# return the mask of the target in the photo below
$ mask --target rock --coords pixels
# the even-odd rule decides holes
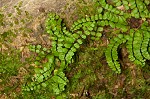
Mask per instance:
[[[15,6],[20,3],[21,5],[21,7],[20,7],[23,11],[27,11],[31,14],[35,16],[40,14],[40,13],[52,11],[59,12],[61,12],[66,3],[65,0],[21,0],[23,1],[17,0],[0,0],[0,8],[6,6],[6,7],[5,11],[10,12],[14,12],[14,6]]]

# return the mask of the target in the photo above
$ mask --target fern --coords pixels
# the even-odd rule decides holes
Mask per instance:
[[[112,70],[113,70],[117,73],[121,73],[120,65],[118,61],[118,55],[117,50],[120,44],[127,42],[126,41],[126,39],[125,39],[123,34],[119,34],[118,37],[116,37],[110,41],[110,43],[107,48],[105,52],[106,59],[108,63],[108,64]]]
[[[67,66],[73,62],[74,62],[73,57],[75,53],[80,47],[88,36],[93,40],[99,40],[104,32],[104,27],[107,26],[113,29],[116,29],[119,33],[117,37],[111,38],[109,43],[106,49],[105,54],[108,65],[113,71],[117,73],[121,73],[121,66],[119,62],[118,55],[118,50],[122,47],[119,45],[124,44],[128,50],[129,55],[129,59],[135,63],[135,64],[144,67],[146,60],[150,60],[150,39],[150,26],[148,25],[147,18],[150,18],[150,14],[147,7],[150,3],[149,0],[113,0],[111,4],[107,4],[106,0],[94,0],[98,6],[96,15],[91,16],[87,16],[74,22],[70,29],[67,28],[60,17],[54,13],[50,13],[46,21],[46,30],[50,37],[52,41],[52,48],[49,50],[45,49],[41,51],[41,46],[33,46],[32,52],[33,50],[40,55],[43,55],[47,59],[47,63],[42,63],[42,68],[35,67],[35,76],[33,82],[30,83],[24,86],[24,91],[40,90],[42,87],[47,88],[56,94],[60,94],[61,92],[65,90],[65,84],[66,86],[68,81],[65,75],[64,71]],[[135,28],[131,27],[127,20],[132,18],[137,18],[142,20],[141,26]],[[123,5],[124,9],[120,10],[116,7]],[[37,58],[37,61],[40,61],[41,58]],[[36,47],[39,50],[35,50]]]
[[[135,31],[131,29],[130,32],[131,35],[130,36],[132,37],[128,38],[127,47],[130,55],[129,56],[129,57],[132,62],[133,60],[135,64],[143,66],[145,65],[146,58],[147,59],[149,60],[148,45],[150,36],[149,38],[149,34],[147,30],[148,24],[147,22],[144,22],[140,29]],[[146,26],[144,25],[147,24]]]

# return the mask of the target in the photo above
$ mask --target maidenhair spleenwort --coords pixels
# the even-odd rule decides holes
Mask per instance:
[[[52,41],[51,45],[51,49],[47,50],[35,50],[41,55],[48,60],[45,64],[41,64],[43,68],[35,67],[35,73],[33,79],[33,81],[24,85],[23,88],[24,91],[29,91],[40,90],[43,88],[47,89],[56,94],[60,94],[63,90],[64,91],[68,81],[65,75],[64,71],[66,67],[73,62],[73,57],[84,41],[87,37],[91,37],[91,40],[100,40],[103,32],[104,32],[104,27],[109,27],[118,30],[119,32],[116,37],[110,39],[110,42],[105,50],[105,54],[108,65],[113,71],[119,74],[121,73],[121,66],[119,62],[118,55],[118,50],[122,47],[119,45],[124,44],[128,51],[129,55],[129,59],[135,63],[135,64],[144,67],[146,60],[150,60],[150,27],[148,21],[150,17],[150,12],[149,14],[148,6],[150,2],[149,0],[114,0],[108,4],[106,0],[93,0],[97,6],[97,14],[91,16],[87,16],[74,22],[70,29],[67,28],[62,20],[57,14],[51,13],[49,14],[45,24],[47,33],[49,34]],[[132,18],[141,20],[140,26],[137,28],[132,28],[127,20]],[[36,47],[34,46],[32,50],[36,48],[42,49],[39,45]],[[122,6],[121,11],[118,7]],[[43,52],[46,51],[46,54]]]

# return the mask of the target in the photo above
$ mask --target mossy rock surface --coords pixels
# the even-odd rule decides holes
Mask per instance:
[[[51,13],[47,15],[47,10],[41,6],[39,9],[29,10],[34,13],[31,14],[35,15],[41,13],[41,17],[30,19],[36,21],[35,24],[30,21],[27,26],[35,29],[29,32],[34,32],[34,36],[33,34],[32,37],[37,36],[36,40],[32,40],[29,45],[27,49],[29,48],[28,53],[30,53],[33,62],[28,64],[32,66],[25,67],[29,74],[25,80],[21,85],[22,91],[21,97],[27,96],[28,97],[32,97],[32,95],[37,98],[42,98],[46,99],[47,97],[66,98],[95,98],[93,99],[101,98],[105,99],[114,97],[117,98],[126,98],[124,97],[133,98],[142,98],[147,97],[148,90],[148,86],[149,80],[141,75],[147,78],[149,69],[149,58],[150,60],[149,49],[150,37],[149,33],[150,29],[149,24],[149,1],[147,0],[140,1],[136,0],[124,0],[120,1],[116,0],[112,1],[106,0],[92,0],[95,1],[90,3],[78,0],[80,4],[76,6],[80,11],[75,12],[70,18],[71,15],[65,16],[65,14],[67,11],[60,15],[61,10],[61,6],[56,4],[62,4],[63,7],[64,2],[49,2],[50,4],[53,3],[53,6],[50,6],[50,12],[52,7],[54,10],[53,11],[58,13]],[[20,45],[15,47],[21,51],[22,51],[22,47],[20,48],[24,43],[17,42],[19,36],[14,40],[13,44],[16,44],[15,41]],[[23,7],[20,8],[26,8],[26,1],[22,2]],[[28,5],[32,4],[35,1],[29,0],[27,4]],[[39,6],[38,4],[40,0],[36,0],[37,4],[31,7]],[[46,5],[42,2],[48,2],[46,1],[41,1],[42,5]],[[42,44],[41,41],[41,35],[45,35],[42,38]],[[43,19],[44,21],[46,17],[47,18],[44,25]],[[31,36],[26,35],[30,40],[30,36]],[[22,60],[26,61],[24,57]],[[36,10],[38,12],[34,14]],[[39,25],[34,25],[37,23]],[[136,5],[140,4],[141,6]],[[81,7],[83,10],[81,11]]]

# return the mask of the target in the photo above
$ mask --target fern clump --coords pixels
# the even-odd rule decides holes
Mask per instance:
[[[75,54],[80,47],[83,43],[86,38],[89,37],[93,40],[99,40],[104,32],[104,28],[107,26],[113,30],[117,30],[118,34],[115,32],[117,36],[111,38],[109,43],[106,49],[105,54],[108,65],[113,71],[117,73],[121,73],[121,67],[118,56],[118,52],[121,48],[121,43],[128,49],[129,57],[130,61],[133,61],[136,65],[143,66],[145,65],[146,60],[150,60],[150,46],[149,48],[150,42],[150,36],[149,31],[150,33],[150,27],[147,21],[148,18],[150,18],[150,14],[147,8],[150,2],[147,0],[112,0],[112,4],[108,4],[106,0],[94,0],[97,6],[97,13],[91,16],[87,16],[74,22],[70,29],[66,27],[61,18],[56,14],[50,13],[46,21],[46,30],[50,37],[52,41],[51,45],[51,49],[47,51],[46,48],[44,51],[38,50],[34,51],[40,55],[46,55],[42,58],[47,58],[47,63],[42,63],[42,68],[35,67],[35,74],[33,82],[30,83],[24,86],[24,90],[27,91],[36,90],[40,90],[42,87],[47,88],[56,94],[58,94],[65,90],[65,84],[66,86],[68,81],[65,75],[64,71],[68,66],[68,65],[74,62],[73,58]],[[129,24],[128,20],[132,20],[133,18],[136,19],[141,20],[140,26],[134,28]],[[123,6],[125,8],[122,10],[118,9],[119,6]],[[33,49],[36,48],[41,49],[41,46],[38,45],[37,47],[33,47]]]

